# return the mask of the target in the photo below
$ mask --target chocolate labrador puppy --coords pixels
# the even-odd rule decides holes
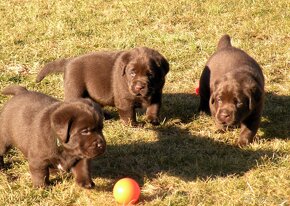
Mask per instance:
[[[200,105],[199,110],[202,112],[210,113],[215,119],[218,128],[222,130],[228,127],[242,126],[240,136],[237,142],[240,146],[246,145],[252,142],[255,135],[259,127],[261,119],[261,115],[264,103],[264,77],[260,67],[256,61],[243,51],[231,45],[230,37],[228,35],[224,35],[220,40],[218,44],[217,50],[209,59],[202,73],[200,80]]]
[[[26,88],[18,86],[11,86],[4,89],[3,94],[10,95],[14,95],[14,97],[8,101],[4,107],[0,116],[0,168],[4,168],[3,156],[11,146],[15,146],[23,152],[24,156],[28,159],[33,185],[37,187],[47,186],[49,183],[49,168],[58,168],[67,171],[71,169],[79,185],[86,188],[92,188],[94,184],[91,178],[90,169],[90,159],[100,155],[105,152],[106,143],[102,133],[103,123],[103,117],[99,106],[90,100],[84,99],[76,100],[72,100],[68,102],[61,102],[53,98],[43,94],[26,90]]]
[[[165,81],[165,77],[169,70],[169,65],[166,59],[158,52],[152,49],[145,47],[139,47],[127,51],[113,52],[101,52],[91,53],[74,58],[62,59],[49,63],[39,72],[36,81],[39,82],[48,74],[54,72],[64,72],[64,86],[65,100],[83,97],[89,97],[103,106],[113,106],[117,107],[121,120],[127,124],[137,125],[136,119],[135,108],[142,107],[147,108],[146,113],[148,121],[155,125],[159,124],[158,116],[161,105],[162,91]]]

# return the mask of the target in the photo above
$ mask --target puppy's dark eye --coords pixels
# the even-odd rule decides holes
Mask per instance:
[[[133,70],[130,71],[130,76],[133,77],[137,76],[136,75],[135,71]]]
[[[153,79],[154,77],[152,73],[148,73],[147,75],[149,79]]]
[[[243,106],[243,102],[239,101],[241,100],[235,99],[234,102],[237,107],[242,107]]]
[[[92,131],[93,130],[87,129],[83,129],[81,132],[82,135],[90,135]]]
[[[242,107],[243,105],[243,103],[242,102],[238,102],[236,103],[237,107]]]

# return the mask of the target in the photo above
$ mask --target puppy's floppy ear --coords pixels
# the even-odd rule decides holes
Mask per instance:
[[[126,68],[130,60],[131,56],[130,52],[124,52],[121,56],[119,61],[118,64],[118,69],[120,69],[121,75],[124,76],[126,72]]]
[[[213,116],[215,116],[216,112],[215,103],[215,94],[213,93],[210,97],[209,103],[210,111]]]
[[[219,80],[217,80],[213,83],[212,88],[211,90],[213,91],[211,95],[210,94],[209,106],[210,108],[211,114],[215,116],[216,112],[215,103],[215,99],[217,95],[218,91],[218,87],[221,81],[222,80],[217,79]]]
[[[258,103],[264,98],[264,94],[263,90],[259,85],[253,84],[249,87],[246,87],[245,90],[246,90],[245,93],[249,100],[249,109],[252,110],[253,110]]]
[[[164,77],[169,71],[169,64],[167,60],[160,54],[157,51],[157,54],[155,56],[155,61],[156,65],[162,69]]]
[[[70,105],[66,103],[63,103],[53,112],[50,118],[52,127],[59,138],[63,143],[67,143],[69,141],[70,135],[70,131],[74,118],[75,109]]]

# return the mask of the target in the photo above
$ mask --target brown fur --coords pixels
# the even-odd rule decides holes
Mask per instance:
[[[143,106],[147,109],[146,113],[148,121],[154,124],[159,124],[158,116],[161,105],[162,91],[165,81],[165,77],[169,70],[169,65],[167,61],[161,54],[154,50],[144,47],[139,47],[127,51],[113,52],[101,52],[91,53],[74,58],[62,59],[47,64],[39,73],[36,81],[40,82],[48,73],[64,71],[64,91],[66,100],[82,97],[89,97],[103,106],[116,106],[121,119],[126,123],[136,124],[136,119],[135,108]]]
[[[210,113],[214,118],[219,129],[223,129],[230,127],[241,126],[241,133],[237,143],[242,146],[252,142],[255,135],[260,125],[261,115],[264,103],[264,79],[262,71],[260,67],[256,61],[243,51],[232,46],[228,35],[224,35],[219,41],[217,50],[209,59],[202,73],[200,80],[200,105],[199,110],[203,112]]]
[[[4,89],[3,94],[15,95],[6,104],[3,109],[0,116],[0,167],[4,167],[3,156],[12,145],[21,150],[25,157],[28,159],[33,185],[37,187],[47,186],[49,182],[49,168],[60,168],[66,171],[72,170],[78,184],[86,188],[92,188],[94,184],[91,178],[89,169],[90,163],[90,159],[95,157],[104,153],[106,147],[106,143],[102,133],[103,123],[103,119],[100,108],[93,102],[87,99],[73,100],[66,102],[61,102],[53,98],[43,94],[26,90],[24,87],[16,86],[11,86]]]

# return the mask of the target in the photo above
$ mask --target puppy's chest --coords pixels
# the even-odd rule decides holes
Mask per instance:
[[[141,98],[138,97],[134,99],[134,107],[137,108],[145,108],[149,106],[150,104],[150,98],[146,99],[148,98],[139,97]]]
[[[51,158],[50,157],[49,163],[50,161],[50,168],[62,170],[60,171],[68,171],[73,164],[73,162],[74,160],[68,157],[66,158],[62,157],[62,155],[60,154],[55,156]]]
[[[64,170],[60,160],[58,157],[53,157],[49,160],[50,166],[50,168]]]
[[[65,170],[61,164],[60,163],[57,165],[57,169],[62,170],[60,171],[65,171]]]
[[[105,99],[105,97],[94,98],[94,100],[98,103],[103,106],[115,106],[114,101],[113,95],[109,96],[111,95],[107,95]]]

